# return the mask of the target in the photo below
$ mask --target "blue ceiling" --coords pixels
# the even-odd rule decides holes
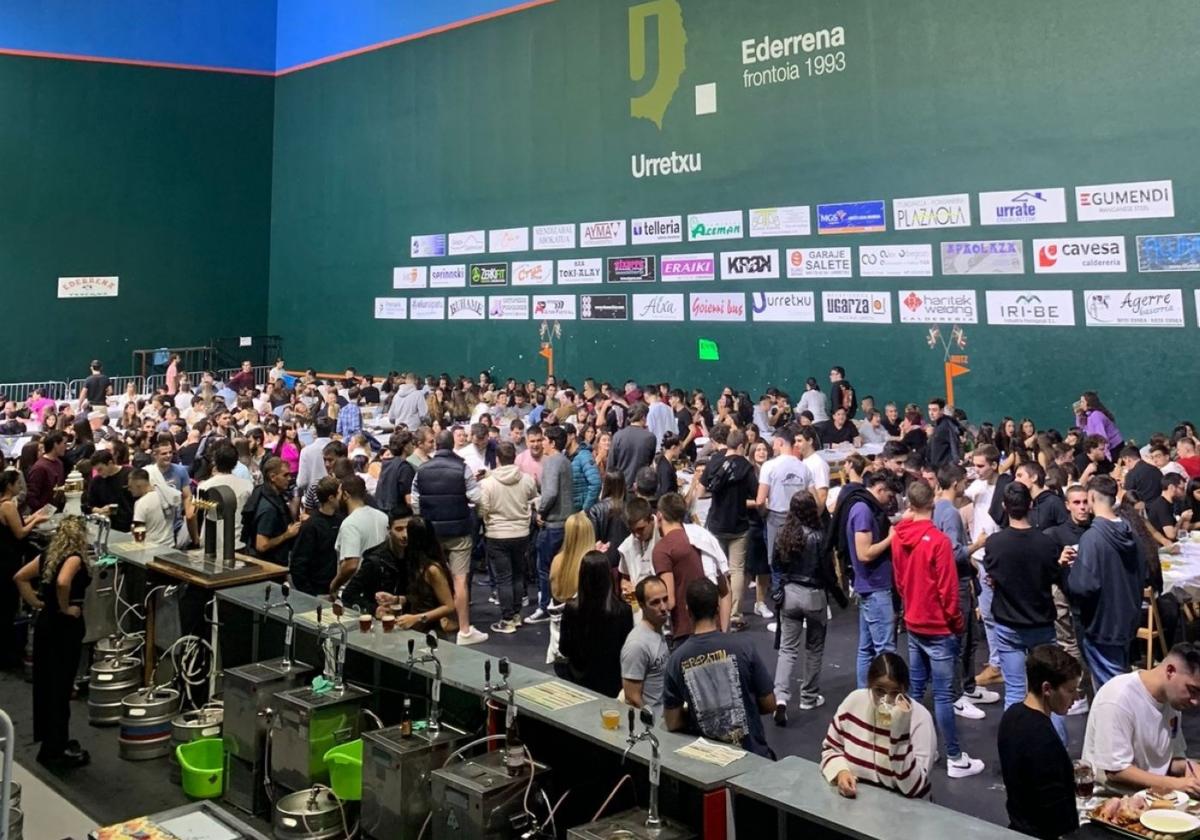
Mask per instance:
[[[554,0],[255,0],[32,0],[4,0],[0,15],[0,52],[173,65],[274,74],[288,71],[342,54]]]

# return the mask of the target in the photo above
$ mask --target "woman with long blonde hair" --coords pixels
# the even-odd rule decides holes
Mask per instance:
[[[550,639],[547,652],[546,664],[555,664],[558,660],[559,633],[563,608],[566,602],[577,595],[579,583],[579,572],[584,555],[596,548],[596,536],[591,520],[585,512],[575,512],[565,521],[562,549],[553,558],[550,571],[551,602],[548,611],[550,615]]]
[[[55,767],[78,767],[88,763],[91,756],[69,737],[70,699],[85,630],[81,607],[91,577],[86,563],[88,548],[86,525],[82,517],[68,517],[63,520],[45,552],[24,566],[14,579],[24,601],[39,612],[35,629],[33,677],[34,740],[42,743],[36,760],[45,765]]]

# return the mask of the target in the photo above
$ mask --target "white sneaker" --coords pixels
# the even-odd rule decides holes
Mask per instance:
[[[1086,714],[1090,711],[1089,699],[1085,696],[1077,699],[1070,708],[1067,713],[1068,716],[1076,716]]]
[[[752,580],[748,583],[747,588],[751,590],[755,590],[757,586],[757,582],[754,580]]]
[[[457,644],[461,646],[468,646],[482,643],[488,640],[488,634],[479,631],[471,626],[466,633],[460,631],[457,635]]]
[[[756,602],[754,609],[755,614],[765,619],[770,619],[774,618],[774,612],[763,602]]]
[[[963,697],[977,704],[990,704],[998,702],[1001,698],[999,693],[977,685],[973,692],[964,692]]]
[[[985,766],[984,762],[978,759],[972,759],[965,751],[955,760],[947,759],[947,773],[950,778],[963,778],[979,774],[984,770]]]
[[[814,699],[810,700],[802,699],[799,704],[799,709],[805,711],[817,709],[825,704],[825,699],[823,695],[819,695]]]
[[[492,593],[488,599],[488,604],[499,606],[499,601],[497,593]]]
[[[550,616],[548,612],[539,607],[522,621],[527,624],[537,624],[549,622]]]
[[[776,632],[777,628],[777,622],[773,621],[768,623],[766,629],[772,633]]]
[[[966,699],[966,694],[954,704],[954,712],[956,716],[973,720],[980,720],[985,718],[985,713],[974,705],[971,701]]]

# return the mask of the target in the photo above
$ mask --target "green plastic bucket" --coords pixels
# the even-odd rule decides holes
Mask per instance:
[[[330,785],[334,793],[339,799],[349,801],[359,801],[362,797],[362,767],[363,739],[356,739],[332,748],[325,753],[324,760],[330,774]]]
[[[181,771],[181,781],[183,790],[191,799],[211,799],[219,797],[223,792],[225,754],[223,740],[219,738],[205,738],[181,744],[176,749],[176,755]]]

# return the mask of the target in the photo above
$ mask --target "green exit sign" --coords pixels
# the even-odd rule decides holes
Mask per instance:
[[[698,359],[702,361],[719,361],[720,358],[718,344],[714,341],[702,338],[698,340]]]

